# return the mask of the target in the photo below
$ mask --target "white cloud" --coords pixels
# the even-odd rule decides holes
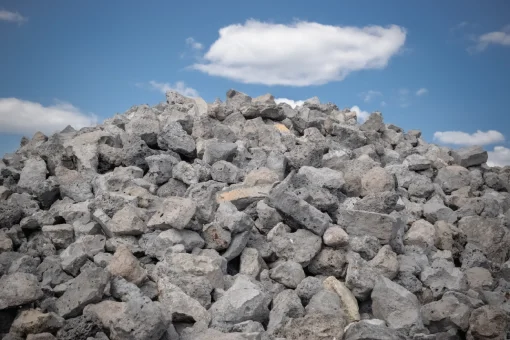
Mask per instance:
[[[371,114],[366,111],[362,111],[358,106],[354,106],[352,107],[351,107],[350,111],[355,112],[356,112],[357,116],[358,123],[363,123],[369,116]]]
[[[299,100],[295,101],[290,99],[284,98],[276,98],[275,100],[276,104],[285,103],[289,105],[293,108],[295,108],[303,105],[305,101],[303,100]]]
[[[318,23],[301,21],[286,25],[261,22],[256,20],[249,20],[242,24],[235,24],[220,29],[218,38],[204,56],[205,62],[195,64],[191,67],[214,76],[219,76],[245,83],[271,85],[304,86],[325,84],[329,82],[342,80],[351,72],[368,69],[381,69],[386,67],[391,57],[400,51],[406,39],[406,29],[395,25],[388,26],[347,27],[324,25]]]
[[[488,151],[488,158],[487,165],[492,166],[501,166],[501,167],[505,166],[510,165],[510,149],[502,146],[495,146],[493,150],[494,151]]]
[[[490,45],[492,44],[506,46],[510,46],[510,25],[505,27],[500,31],[496,31],[487,33],[476,37],[476,45],[472,47],[468,50],[480,52],[486,49]]]
[[[384,101],[381,101],[380,105],[383,107],[384,107],[388,104]]]
[[[95,115],[82,113],[79,109],[67,102],[57,101],[55,105],[49,106],[44,106],[39,103],[12,98],[0,98],[0,133],[7,133],[32,134],[38,131],[48,134],[61,130],[68,125],[72,126],[76,129],[89,126],[94,126],[97,122],[97,118]]]
[[[378,91],[370,90],[369,91],[360,93],[360,97],[365,101],[363,102],[370,102],[373,98],[378,96],[382,96],[382,93]]]
[[[199,96],[198,91],[190,87],[187,87],[184,82],[180,81],[177,82],[173,85],[169,83],[161,83],[153,80],[149,82],[149,86],[153,89],[161,92],[164,94],[168,91],[175,91],[185,96],[192,97],[197,97]],[[139,86],[142,85],[143,87],[143,84],[139,84]]]
[[[192,48],[192,49],[196,50],[200,50],[203,48],[203,44],[197,41],[192,37],[188,37],[186,40],[186,44]]]
[[[5,10],[0,10],[0,21],[3,21],[12,22],[20,24],[28,20],[28,19],[17,12],[12,12]]]
[[[416,95],[418,96],[422,96],[428,93],[428,89],[426,88],[420,88],[420,89],[416,91]]]
[[[490,130],[485,132],[479,130],[472,134],[467,133],[459,131],[455,131],[435,132],[433,138],[437,141],[447,144],[460,145],[466,146],[479,145],[487,145],[496,143],[503,142],[505,139],[504,135],[499,132],[494,130]]]

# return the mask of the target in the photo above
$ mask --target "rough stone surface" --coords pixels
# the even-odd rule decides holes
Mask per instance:
[[[406,130],[383,121],[381,112],[372,112],[362,123],[356,112],[312,98],[292,107],[267,94],[254,98],[235,90],[228,90],[225,103],[218,99],[211,103],[168,90],[165,100],[155,105],[137,105],[93,127],[67,128],[48,137],[41,133],[22,139],[18,150],[0,159],[0,339],[118,340],[279,340],[302,339],[371,340],[504,340],[510,330],[510,166],[487,166],[489,153],[476,145],[458,150],[425,142],[420,130]]]

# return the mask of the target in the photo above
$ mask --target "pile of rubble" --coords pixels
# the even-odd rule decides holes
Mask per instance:
[[[17,153],[6,155],[0,163],[0,337],[15,339],[259,340],[280,339],[392,340],[403,339],[505,339],[510,327],[510,168],[491,168],[486,165],[487,153],[478,147],[453,150],[424,142],[418,130],[407,131],[383,121],[381,113],[376,112],[360,125],[355,113],[312,99],[297,108],[275,103],[271,94],[254,98],[230,89],[226,101],[207,102],[168,91],[166,102],[153,106],[139,105],[98,125],[77,131],[70,127],[49,137],[38,132],[31,140],[23,139]]]

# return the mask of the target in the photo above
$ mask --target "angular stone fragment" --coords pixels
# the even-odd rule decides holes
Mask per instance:
[[[268,306],[270,301],[270,297],[259,289],[257,286],[247,281],[238,278],[232,287],[217,301],[211,306],[210,311],[212,318],[212,325],[219,325],[224,324],[231,325],[250,320],[262,322],[266,322],[269,317],[269,311]]]
[[[160,133],[157,138],[157,143],[160,148],[164,150],[171,150],[186,156],[192,156],[195,151],[196,147],[195,143],[193,139],[182,127],[178,122],[168,122],[162,129]]]
[[[219,251],[227,249],[230,244],[232,239],[230,231],[224,229],[223,227],[216,223],[212,223],[203,226],[202,235],[204,239],[206,244],[206,248],[214,249]]]
[[[375,324],[369,320],[362,320],[362,321],[350,324],[345,330],[344,339],[347,340],[366,340],[370,339],[377,340],[402,340],[407,339],[395,329],[389,328],[384,325]]]
[[[364,211],[339,209],[336,216],[338,225],[345,229],[350,236],[359,236],[370,235],[378,238],[381,244],[389,244],[390,239],[394,224],[397,224],[397,219],[390,215],[368,212]]]
[[[344,329],[346,322],[341,318],[335,315],[326,315],[318,313],[314,313],[312,314],[307,314],[303,317],[291,319],[285,326],[281,333],[286,339],[301,340],[315,339],[317,340],[338,339],[342,339],[344,334]]]
[[[60,193],[62,197],[67,197],[71,198],[74,202],[82,202],[94,198],[94,194],[92,192],[92,187],[89,181],[79,172],[74,170],[70,170],[64,167],[57,167],[56,172],[57,180],[59,184]]]
[[[463,167],[467,168],[473,166],[479,165],[487,162],[488,157],[488,153],[480,146],[473,146],[454,150],[452,150],[451,154],[453,158],[455,163]]]
[[[119,276],[124,278],[128,281],[140,286],[147,276],[146,270],[141,267],[139,262],[125,245],[118,246],[116,251],[109,263],[106,269],[114,276]]]
[[[382,192],[391,191],[395,189],[395,182],[394,177],[383,168],[379,167],[374,167],[364,174],[361,179],[362,193],[362,197],[370,194]]]
[[[64,319],[53,312],[45,313],[35,309],[22,311],[13,323],[11,327],[11,332],[12,332],[24,335],[31,334],[47,332],[55,332],[62,327],[64,323]]]
[[[260,255],[257,249],[245,247],[243,251],[240,258],[240,274],[250,276],[257,279],[262,269],[268,269],[266,264]]]
[[[414,171],[419,171],[426,170],[430,168],[432,163],[429,159],[424,156],[417,154],[414,154],[410,155],[405,159],[403,164],[408,166],[408,169]]]
[[[298,318],[304,316],[305,312],[300,300],[295,291],[289,289],[281,292],[274,298],[273,302],[273,306],[270,313],[269,318],[269,323],[267,327],[268,332],[273,333],[278,333],[285,325],[290,319],[294,318]]]
[[[328,277],[323,283],[325,289],[329,290],[336,293],[340,300],[343,312],[344,312],[348,322],[352,322],[359,321],[360,317],[358,303],[355,297],[352,293],[344,284],[333,277]]]
[[[225,183],[230,184],[239,182],[241,176],[240,169],[233,164],[229,162],[223,161],[218,161],[212,165],[211,170],[211,175],[212,179],[216,181]]]
[[[283,215],[299,226],[307,229],[320,236],[324,234],[325,230],[330,226],[331,219],[327,214],[323,213],[297,196],[297,195],[289,191],[286,184],[292,179],[292,174],[285,180],[286,181],[270,191],[269,197],[270,203],[274,207]]]
[[[308,265],[313,258],[318,254],[321,249],[321,238],[309,231],[302,229],[300,229],[293,233],[283,233],[272,238],[271,245],[278,257],[299,263],[304,266]]]
[[[158,281],[158,288],[159,294],[158,299],[169,318],[171,317],[172,322],[186,322],[190,323],[199,322],[204,322],[208,325],[211,319],[211,316],[207,310],[197,301],[185,294],[183,290],[170,282],[167,277]]]
[[[332,247],[340,247],[347,246],[349,243],[349,236],[341,227],[337,226],[332,226],[326,230],[323,236],[323,241],[325,245]]]
[[[244,209],[245,208],[252,203],[259,201],[267,197],[271,189],[271,185],[264,185],[248,186],[242,185],[236,186],[232,185],[224,190],[217,194],[215,203],[230,202],[240,209]]]
[[[203,158],[202,158],[204,162],[210,165],[214,164],[215,162],[223,160],[228,162],[232,161],[237,152],[237,144],[233,143],[215,142],[211,142],[206,145],[204,152]]]
[[[435,183],[440,185],[444,192],[448,194],[463,187],[469,186],[471,180],[469,171],[463,167],[456,165],[440,168],[435,179]]]
[[[473,310],[469,319],[469,329],[467,335],[467,339],[472,340],[478,339],[483,340],[495,339],[499,340],[503,340],[505,335],[505,331],[508,331],[508,326],[509,322],[507,317],[502,310],[494,306],[484,306]]]
[[[0,310],[12,307],[20,306],[29,303],[33,302],[43,297],[43,293],[40,287],[36,276],[25,273],[18,272],[6,275],[3,275],[0,279],[0,302]]]
[[[179,197],[167,197],[163,202],[162,206],[158,209],[151,219],[148,221],[147,226],[151,228],[164,229],[174,228],[183,230],[182,229],[186,228],[195,214],[196,210],[196,205],[192,200]]]
[[[64,249],[71,244],[74,240],[74,229],[71,225],[67,224],[61,224],[59,225],[43,226],[42,229],[43,234],[50,239],[57,249]]]
[[[282,284],[288,288],[295,289],[299,284],[306,276],[303,269],[301,265],[295,262],[291,261],[287,261],[278,265],[270,270],[270,277],[274,280]]]
[[[416,297],[406,289],[386,278],[382,278],[377,281],[371,294],[372,302],[372,309],[375,317],[385,320],[390,328],[397,329],[423,325],[420,311],[420,305]]]
[[[115,213],[112,218],[110,223],[107,224],[107,227],[113,235],[139,235],[145,233],[147,230],[146,218],[147,218],[142,209],[126,206]]]
[[[80,315],[82,312],[84,307],[89,304],[101,301],[105,288],[110,278],[109,273],[102,268],[92,268],[82,273],[74,279],[65,292],[56,302],[56,308],[59,315],[65,318],[74,317]]]

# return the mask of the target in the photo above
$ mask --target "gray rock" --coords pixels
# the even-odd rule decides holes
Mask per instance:
[[[261,200],[261,201],[257,202],[256,209],[258,218],[255,222],[256,227],[263,233],[269,232],[275,225],[279,223],[283,220],[281,216],[277,211],[277,210],[271,207]]]
[[[417,154],[412,154],[408,156],[407,156],[403,164],[408,166],[408,169],[414,171],[419,171],[426,170],[430,168],[432,163],[429,159],[424,156]]]
[[[267,269],[267,266],[257,249],[245,247],[243,251],[240,258],[240,268],[239,273],[245,275],[252,277],[256,279],[258,278],[260,273],[263,269]]]
[[[192,200],[178,197],[166,197],[161,206],[147,223],[148,228],[166,229],[173,228],[182,230],[188,226],[196,211],[196,205]]]
[[[291,222],[296,224],[301,227],[305,228],[320,236],[322,236],[325,231],[331,224],[331,218],[303,200],[293,193],[288,190],[288,184],[292,179],[292,173],[279,185],[272,190],[269,195],[270,204],[274,207],[284,216],[288,218]]]
[[[308,266],[309,272],[315,275],[319,275],[332,276],[339,278],[344,278],[346,273],[348,261],[347,260],[347,251],[342,249],[337,250],[329,247],[324,247],[312,260]]]
[[[465,234],[468,242],[478,246],[483,250],[487,258],[498,263],[502,263],[506,260],[509,249],[510,239],[508,231],[501,225],[499,220],[494,218],[485,218],[478,216],[471,216],[467,217],[463,217],[458,223],[459,230]]]
[[[480,165],[487,162],[488,156],[487,152],[483,150],[482,146],[473,146],[454,150],[452,150],[451,155],[453,158],[455,163],[465,168],[473,166]]]
[[[41,311],[33,309],[22,311],[12,324],[11,328],[11,332],[17,333],[23,335],[40,333],[47,332],[55,332],[62,327],[64,323],[64,319],[52,312],[46,313],[42,313]]]
[[[189,187],[186,193],[186,197],[192,199],[197,206],[196,217],[201,221],[207,223],[212,222],[213,217],[216,210],[218,206],[218,202],[216,200],[216,194],[224,188],[225,184],[214,181],[206,181],[208,182],[200,183],[196,184]]]
[[[56,307],[59,315],[65,318],[74,317],[80,315],[85,307],[89,304],[101,301],[105,288],[110,278],[109,273],[102,268],[93,268],[83,272],[74,279],[65,292],[56,302]]]
[[[128,247],[124,245],[119,245],[114,254],[107,267],[107,270],[114,276],[118,276],[122,277],[128,281],[133,283],[140,286],[147,276],[146,270],[142,268],[139,262],[135,256],[131,253]]]
[[[379,239],[380,243],[384,245],[389,243],[392,231],[394,226],[397,222],[396,218],[390,215],[369,212],[357,210],[346,210],[341,208],[338,211],[336,216],[338,225],[345,229],[350,236],[361,236],[368,235],[373,236]]]
[[[218,161],[212,165],[211,170],[211,176],[213,180],[220,182],[231,184],[240,182],[241,174],[240,169],[233,164],[229,162],[223,161]]]
[[[151,183],[158,185],[161,185],[171,179],[172,175],[172,169],[179,161],[177,158],[171,155],[163,154],[146,157],[146,160],[149,167],[149,170],[144,177],[144,179]]]
[[[239,256],[242,252],[246,246],[250,237],[250,231],[248,230],[234,235],[227,249],[222,255],[228,261],[229,261]]]
[[[340,298],[336,293],[328,290],[319,290],[310,300],[308,304],[305,309],[307,314],[314,314],[333,315],[344,320],[345,316],[342,307]]]
[[[271,300],[269,296],[260,290],[257,286],[250,282],[239,277],[230,289],[226,291],[221,298],[212,305],[209,311],[212,317],[212,326],[224,324],[231,325],[250,320],[261,322],[266,322],[269,318],[269,311],[268,306]]]
[[[314,294],[315,295],[320,290],[324,289],[323,284],[323,280],[313,276],[309,276],[302,280],[295,290],[304,305],[306,306]]]
[[[367,300],[379,276],[377,272],[364,260],[356,253],[352,253],[349,257],[349,263],[347,269],[345,280],[345,285],[353,294],[356,298],[362,301]]]
[[[332,226],[326,230],[323,236],[323,241],[325,245],[335,248],[338,247],[343,247],[348,245],[349,243],[349,236],[341,227],[337,226]]]
[[[305,311],[298,296],[294,290],[287,289],[281,292],[275,297],[273,301],[273,305],[269,317],[269,322],[267,328],[268,332],[273,334],[277,334],[285,325],[290,319],[294,318],[298,318],[304,316]]]
[[[50,239],[57,249],[63,249],[69,246],[74,240],[74,229],[71,225],[67,224],[62,224],[58,225],[44,226],[42,228],[43,235]]]
[[[442,297],[441,300],[432,302],[425,305],[421,308],[424,323],[433,333],[437,333],[447,331],[452,328],[455,329],[459,329],[465,332],[469,326],[469,317],[473,309],[462,301],[458,299],[455,295],[450,294]]]
[[[204,239],[206,248],[218,250],[218,251],[225,250],[229,247],[232,239],[230,231],[225,229],[217,223],[211,223],[203,226],[202,235]]]
[[[365,236],[356,236],[351,238],[349,244],[352,251],[356,252],[364,259],[368,261],[375,257],[381,247],[379,241],[376,237],[367,235]]]
[[[473,310],[469,319],[469,329],[467,335],[467,339],[481,339],[485,340],[492,339],[499,339],[503,340],[504,333],[508,330],[508,318],[500,308],[492,306],[484,306]]]
[[[158,300],[161,304],[167,315],[167,317],[171,318],[172,322],[185,322],[189,323],[198,322],[203,322],[207,324],[211,321],[211,316],[207,310],[196,300],[188,296],[185,292],[175,285],[170,282],[168,278],[164,278],[158,281],[158,289],[159,293]]]
[[[110,339],[115,340],[127,339],[130,340],[143,340],[158,339],[163,335],[167,328],[168,322],[163,313],[163,309],[160,304],[145,297],[133,299],[126,302],[119,302],[106,300],[94,305],[88,305],[83,313],[100,321],[102,328],[110,330]]]
[[[379,167],[374,167],[364,174],[361,179],[362,193],[361,191],[363,197],[369,194],[391,191],[395,189],[395,182],[394,177],[383,168]]]
[[[445,221],[449,223],[455,223],[457,219],[457,214],[451,209],[440,203],[432,201],[428,201],[423,207],[423,213],[425,218],[431,223],[435,223],[438,221]]]
[[[284,234],[274,236],[271,241],[271,246],[278,257],[282,259],[299,263],[303,266],[307,266],[314,257],[318,254],[321,249],[321,245],[322,241],[320,237],[307,230],[300,229],[292,233],[282,233]]]
[[[345,332],[344,337],[345,340],[366,340],[370,339],[377,340],[403,340],[406,338],[396,330],[389,328],[384,325],[380,325],[369,322],[372,320],[363,320],[349,325]]]
[[[468,282],[465,274],[453,265],[453,263],[443,260],[436,260],[428,267],[423,270],[420,275],[420,279],[424,285],[431,289],[434,297],[440,297],[446,290],[467,291],[468,289]]]
[[[211,165],[219,161],[223,160],[229,162],[231,162],[235,156],[237,152],[237,144],[233,143],[215,142],[210,143],[206,144],[203,157],[203,161],[208,164]]]
[[[372,309],[375,317],[385,320],[390,328],[398,329],[422,325],[422,318],[420,312],[420,305],[416,297],[403,287],[385,278],[381,278],[377,280],[371,295],[372,301]]]
[[[191,156],[194,154],[196,147],[195,142],[191,136],[186,132],[178,122],[167,122],[162,129],[160,134],[157,137],[157,143],[160,148],[164,150],[171,150],[183,155],[187,156]]]
[[[78,271],[88,258],[92,259],[94,255],[104,251],[106,238],[102,235],[87,235],[80,238],[70,245],[60,254],[61,264],[64,271],[74,276],[77,275]]]
[[[456,165],[440,168],[435,179],[435,183],[440,185],[444,192],[448,194],[463,187],[470,185],[470,174],[468,170],[463,167]]]
[[[36,276],[25,273],[18,272],[6,275],[5,275],[0,278],[0,290],[2,293],[0,296],[0,310],[11,307],[21,306],[22,305],[33,302],[43,297],[43,293],[40,287]]]
[[[295,289],[299,284],[306,276],[302,266],[298,263],[291,261],[286,261],[279,264],[270,270],[270,277],[274,280],[282,284],[288,288]]]
[[[108,228],[112,235],[120,236],[125,235],[139,235],[145,233],[147,230],[147,216],[142,209],[126,206],[115,213],[112,218],[110,222],[106,224],[107,228]]]
[[[178,163],[173,167],[172,174],[173,178],[178,180],[188,185],[195,184],[200,182],[200,176],[196,168],[192,165],[184,161]]]
[[[281,333],[281,335],[288,339],[302,340],[311,339],[323,340],[330,339],[342,339],[344,334],[343,330],[346,323],[342,318],[338,318],[338,316],[314,313],[312,314],[307,314],[303,317],[291,319],[285,326]]]

